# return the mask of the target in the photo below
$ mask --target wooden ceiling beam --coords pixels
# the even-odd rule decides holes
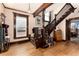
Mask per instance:
[[[34,17],[38,15],[39,13],[47,8],[54,3],[43,3],[33,14]]]

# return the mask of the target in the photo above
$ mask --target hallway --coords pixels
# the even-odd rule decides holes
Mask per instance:
[[[16,44],[11,45],[10,49],[6,52],[1,53],[0,56],[73,56],[71,55],[75,56],[79,56],[79,43],[77,44],[73,42],[67,42],[69,43],[65,42],[58,42],[54,44],[56,45],[43,49],[41,48],[37,49],[29,42],[26,43]]]

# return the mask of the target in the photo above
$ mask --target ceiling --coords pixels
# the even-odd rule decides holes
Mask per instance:
[[[30,13],[32,13],[36,11],[43,3],[4,3],[5,6],[11,8],[23,11]],[[29,6],[30,4],[30,8],[29,10]]]
[[[24,11],[29,13],[33,13],[44,3],[8,3],[4,3],[5,6],[11,8],[18,10]],[[52,8],[53,7],[56,12],[60,10],[64,4],[62,6],[62,2],[61,4],[59,3],[55,3],[54,5],[50,6]],[[72,4],[75,8],[79,6],[79,2],[78,4],[72,3]],[[30,11],[29,8],[29,4],[30,4]],[[59,7],[58,8],[58,6],[59,6]],[[61,7],[61,8],[60,9],[60,7]],[[49,9],[50,9],[50,8],[49,7]],[[56,8],[56,9],[55,10],[55,8]]]

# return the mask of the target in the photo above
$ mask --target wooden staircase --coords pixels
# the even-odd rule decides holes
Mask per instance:
[[[41,29],[41,30],[39,28],[37,28],[34,30],[34,39],[33,40],[31,39],[31,41],[34,41],[33,43],[34,43],[34,46],[36,46],[36,48],[42,47],[41,48],[46,48],[49,45],[46,43],[46,40],[48,40],[48,38],[52,31],[54,31],[56,29],[56,27],[59,23],[62,22],[68,15],[71,14],[72,12],[74,12],[75,8],[70,3],[65,4],[64,7],[59,12],[57,15],[55,15],[55,19],[51,22],[46,27],[44,27],[44,29]],[[41,32],[41,34],[38,33]],[[54,37],[53,38],[54,38]],[[35,43],[34,42],[35,42]]]
[[[73,12],[74,12],[75,8],[69,3],[66,3],[64,6],[58,13],[55,17],[55,19],[45,27],[45,31],[48,32],[49,36],[51,32],[55,29],[56,29],[56,26],[61,22],[70,14]],[[57,19],[57,17],[58,17],[58,18]]]

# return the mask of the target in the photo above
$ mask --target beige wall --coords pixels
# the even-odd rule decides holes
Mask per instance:
[[[4,9],[3,5],[0,3],[0,16],[1,14],[2,12],[3,14]],[[1,19],[0,21],[1,23]]]
[[[8,30],[8,34],[10,37],[10,42],[21,41],[22,40],[26,40],[27,38],[16,39],[12,38],[14,37],[14,22],[13,24],[14,21],[13,16],[13,12],[14,12],[22,14],[29,15],[29,34],[33,33],[32,32],[32,29],[35,25],[35,18],[34,20],[33,15],[26,13],[24,13],[12,10],[8,9],[5,9],[6,21],[5,20],[6,24],[10,25],[9,26]]]
[[[57,25],[56,30],[61,29],[62,31],[62,37],[64,41],[66,38],[66,31],[65,33],[66,29],[66,25],[65,27],[66,22],[65,18],[61,23]]]
[[[3,6],[0,2],[0,13],[4,12],[3,11]]]

